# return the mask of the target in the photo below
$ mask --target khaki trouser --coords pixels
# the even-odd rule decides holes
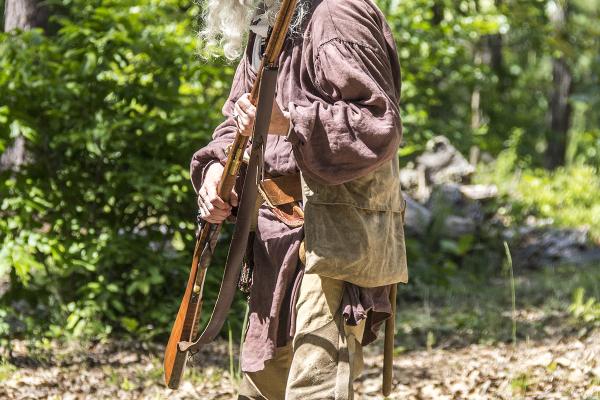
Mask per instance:
[[[347,326],[344,322],[341,307],[344,282],[312,274],[307,274],[303,277],[296,307],[297,314],[296,323],[296,332],[292,344],[277,350],[275,358],[267,362],[263,371],[245,374],[239,390],[239,400],[251,399],[256,400],[353,400],[353,382],[363,368],[362,351],[361,343],[364,330],[364,320],[356,327]]]

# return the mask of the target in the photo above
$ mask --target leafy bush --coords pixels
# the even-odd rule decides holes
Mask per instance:
[[[517,157],[510,151],[505,151],[495,163],[487,167],[481,167],[477,176],[477,181],[485,183],[493,183],[499,186],[501,194],[505,196],[505,201],[510,207],[510,216],[517,222],[521,222],[529,215],[533,215],[539,218],[550,219],[554,225],[561,227],[576,227],[587,226],[595,239],[600,239],[600,177],[598,169],[592,166],[578,165],[558,169],[552,172],[539,169],[513,169]]]
[[[585,288],[579,287],[574,291],[572,304],[569,307],[569,311],[573,317],[582,322],[589,325],[600,325],[600,303],[593,297],[588,297],[586,300],[585,293]]]
[[[487,35],[499,33],[506,26],[506,18],[495,10],[474,10],[469,1],[451,3],[426,0],[410,1],[380,0],[379,4],[385,13],[396,39],[403,77],[402,99],[406,146],[402,150],[402,155],[410,155],[422,149],[427,139],[440,134],[446,135],[463,150],[468,150],[470,145],[477,144],[486,149],[497,150],[498,138],[482,140],[486,133],[486,126],[480,131],[472,129],[468,116],[470,112],[470,99],[475,88],[494,91],[496,79],[495,73],[484,63],[473,63],[474,51],[472,43],[480,40]]]
[[[527,171],[523,173],[517,187],[520,201],[526,212],[532,212],[543,218],[551,218],[557,226],[572,227],[588,226],[595,237],[600,238],[600,176],[597,169],[590,166],[578,166],[567,168],[562,168],[554,172],[539,170]]]
[[[220,110],[233,68],[221,62],[206,65],[195,57],[196,42],[191,23],[199,10],[183,1],[65,1],[54,17],[59,31],[51,38],[37,30],[0,35],[0,151],[20,135],[25,136],[29,162],[17,173],[1,172],[0,276],[11,288],[1,299],[8,315],[0,314],[5,321],[13,321],[12,335],[35,332],[60,336],[66,332],[90,336],[106,335],[114,330],[152,336],[168,331],[187,278],[194,231],[195,197],[189,181],[188,165],[193,151],[204,144],[221,118]],[[220,272],[216,268],[208,278],[209,292],[215,294]]]
[[[221,118],[219,110],[229,87],[233,66],[220,60],[202,63],[195,56],[194,22],[200,10],[194,2],[181,0],[48,0],[53,15],[49,37],[38,30],[0,35],[0,153],[19,137],[25,138],[29,162],[17,172],[0,171],[0,337],[34,334],[59,336],[68,333],[92,336],[129,332],[150,337],[163,334],[169,329],[186,277],[194,229],[195,197],[189,184],[187,166],[193,151],[203,145]],[[549,31],[544,2],[494,2],[417,0],[413,1],[379,0],[396,38],[403,71],[403,111],[406,144],[400,155],[413,158],[432,135],[445,134],[465,153],[474,144],[496,156],[508,144],[511,149],[501,160],[492,180],[502,179],[519,196],[521,211],[551,216],[561,225],[590,224],[598,237],[597,177],[594,169],[583,167],[558,171],[555,175],[528,170],[511,185],[513,168],[534,165],[545,147],[547,98],[553,86],[549,62],[557,50]],[[593,164],[599,159],[594,147],[598,140],[598,74],[597,41],[582,38],[596,38],[594,13],[573,9],[578,29],[573,31],[574,43],[563,43],[580,58],[574,71],[575,111],[569,161]],[[408,239],[412,276],[417,281],[449,286],[453,271],[492,268],[489,239],[470,237],[440,241],[434,228],[425,243]],[[502,59],[498,66],[489,60],[490,39],[500,39]],[[206,293],[214,295],[220,278],[219,268],[211,268]],[[233,323],[241,324],[242,308],[238,305]],[[527,189],[531,184],[541,187],[535,194]],[[216,256],[215,266],[222,262],[223,255]],[[566,196],[566,201],[556,202],[556,196]]]

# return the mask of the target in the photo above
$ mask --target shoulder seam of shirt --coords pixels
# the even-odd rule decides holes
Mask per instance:
[[[329,39],[318,45],[317,50],[317,54],[315,58],[315,62],[319,60],[322,48],[327,45],[331,44],[333,42],[338,42],[355,46],[357,46],[377,52],[381,51],[379,48],[363,43],[358,42],[344,39],[340,37],[335,37]]]
[[[344,35],[340,31],[337,25],[334,20],[331,10],[330,5],[330,0],[324,0],[324,2],[327,7],[327,14],[329,18],[330,22],[333,27],[335,31],[335,36],[327,38],[322,42],[318,44],[316,51],[318,56],[323,46],[335,41],[342,43],[359,46],[374,51],[378,51],[378,48],[365,43],[344,39]]]
[[[362,47],[370,49],[374,51],[377,51],[375,47],[366,44],[348,40],[347,39],[343,39],[344,35],[340,31],[337,25],[334,21],[333,15],[331,11],[330,4],[330,0],[324,0],[324,2],[327,7],[327,14],[329,18],[330,22],[333,27],[335,31],[335,37],[326,40],[318,45],[317,51],[320,51],[321,47],[326,44],[336,39],[342,42],[350,44],[355,44]],[[361,1],[364,3],[369,3],[364,0]]]

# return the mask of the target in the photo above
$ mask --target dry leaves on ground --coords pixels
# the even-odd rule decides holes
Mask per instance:
[[[409,352],[396,357],[394,390],[390,398],[407,400],[446,399],[600,399],[600,330],[583,339],[571,338],[556,339],[512,345],[471,345],[461,349],[422,351]],[[235,388],[229,373],[229,356],[225,342],[214,344],[196,358],[196,368],[191,368],[179,390],[171,391],[162,385],[162,366],[160,360],[160,348],[153,347],[145,351],[128,348],[126,344],[115,344],[84,349],[73,346],[69,348],[58,347],[52,351],[53,359],[28,365],[25,350],[16,345],[13,362],[18,368],[10,364],[0,365],[0,399],[11,399],[229,399],[234,398]],[[355,386],[361,398],[367,400],[380,398],[382,358],[377,348],[370,348],[365,357],[365,372]]]

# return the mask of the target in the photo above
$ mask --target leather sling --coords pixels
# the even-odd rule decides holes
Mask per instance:
[[[187,351],[196,352],[201,346],[210,342],[217,336],[221,329],[231,307],[235,294],[243,260],[245,254],[252,220],[258,195],[257,184],[258,180],[261,175],[263,158],[264,145],[270,123],[272,106],[274,99],[278,69],[265,67],[260,84],[256,113],[257,117],[255,123],[252,139],[252,148],[242,191],[235,228],[224,269],[224,273],[219,292],[211,317],[206,327],[198,339],[193,342],[183,341],[178,343],[180,351]]]

